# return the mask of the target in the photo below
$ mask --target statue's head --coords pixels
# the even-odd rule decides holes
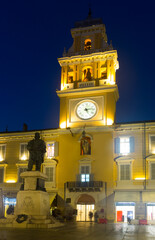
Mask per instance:
[[[35,140],[40,139],[40,135],[37,131],[35,134],[35,139],[37,139]]]

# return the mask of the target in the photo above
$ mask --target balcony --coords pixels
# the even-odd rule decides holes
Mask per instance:
[[[77,181],[73,181],[71,182],[67,182],[66,185],[67,183],[67,188],[69,191],[70,192],[100,192],[102,189],[105,183],[104,183],[101,181],[95,181],[85,182]]]

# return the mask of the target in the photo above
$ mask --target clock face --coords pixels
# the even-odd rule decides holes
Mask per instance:
[[[90,119],[95,116],[97,112],[97,108],[95,103],[91,101],[84,101],[79,104],[78,105],[76,111],[78,117],[85,120]]]

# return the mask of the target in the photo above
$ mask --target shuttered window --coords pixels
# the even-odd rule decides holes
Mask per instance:
[[[18,182],[21,183],[22,183],[23,180],[20,176],[20,174],[26,171],[27,171],[27,167],[19,167],[18,172]]]
[[[4,168],[1,167],[0,170],[0,183],[3,183],[4,175]]]
[[[45,174],[46,174],[48,178],[47,181],[49,182],[53,182],[54,180],[54,167],[45,167]]]
[[[120,138],[115,138],[115,153],[118,154],[126,155],[135,151],[135,148],[134,137],[118,137]]]
[[[152,154],[155,154],[155,136],[150,136],[150,150]]]
[[[5,160],[6,150],[6,145],[0,145],[0,161],[1,161]]]
[[[154,180],[155,180],[155,163],[151,163],[151,179]]]
[[[20,146],[20,159],[23,160],[27,160],[29,157],[29,153],[27,149],[27,143],[21,143]]]
[[[127,165],[120,165],[120,180],[130,180],[130,173],[131,169],[130,171],[131,167],[130,164],[125,164]]]
[[[58,142],[48,142],[46,145],[46,154],[47,158],[52,159],[50,158],[54,157],[58,156]]]

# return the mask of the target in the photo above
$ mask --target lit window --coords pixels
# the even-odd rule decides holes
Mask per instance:
[[[150,136],[150,153],[155,154],[155,136]]]
[[[81,166],[81,182],[89,182],[90,180],[90,166]]]
[[[131,165],[127,164],[125,165],[120,165],[120,180],[130,180],[130,173]]]
[[[126,155],[130,153],[133,153],[135,150],[135,142],[134,137],[117,137],[119,138],[115,138],[115,153],[118,154]]]
[[[85,41],[84,50],[86,50],[86,51],[91,49],[91,39],[86,39]]]
[[[54,143],[47,143],[47,150],[46,148],[47,154],[47,158],[51,158],[54,157]]]
[[[20,159],[23,160],[28,160],[29,156],[29,153],[27,149],[27,143],[21,143],[20,146]]]
[[[49,160],[50,159],[54,157],[58,156],[58,142],[54,142],[56,141],[52,142],[47,142],[46,145],[46,156]]]
[[[130,151],[130,139],[128,138],[120,138],[120,153],[123,154],[128,154]]]
[[[6,145],[0,145],[0,161],[1,161],[5,160],[6,150]]]

